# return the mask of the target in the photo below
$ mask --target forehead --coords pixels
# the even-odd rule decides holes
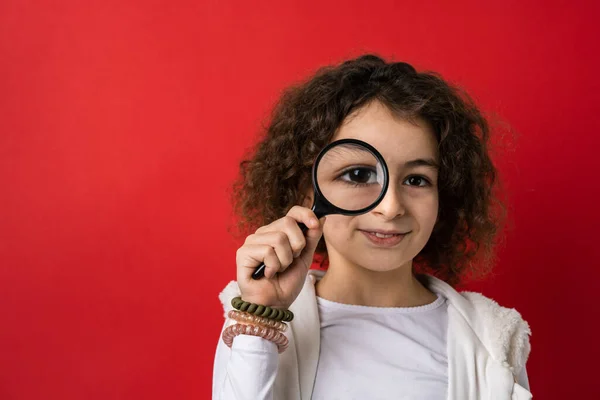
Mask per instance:
[[[428,158],[438,159],[438,144],[434,133],[430,126],[424,120],[418,119],[410,121],[397,117],[385,106],[378,102],[372,102],[349,116],[334,135],[333,140],[349,138],[362,140],[374,146],[382,155],[388,164],[400,164],[413,159]]]

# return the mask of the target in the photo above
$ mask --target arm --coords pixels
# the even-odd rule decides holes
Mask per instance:
[[[273,389],[278,367],[278,352],[276,344],[260,337],[245,335],[238,335],[233,341],[232,349],[228,347],[219,337],[214,363],[213,374],[213,400],[273,400]]]
[[[322,235],[322,226],[324,219],[320,221],[311,209],[294,205],[285,216],[260,228],[253,234],[248,236],[243,246],[239,248],[236,254],[237,280],[230,289],[238,293],[246,301],[275,308],[286,309],[294,302],[306,282],[306,277],[316,249]],[[277,345],[263,338],[240,335],[234,338],[231,350],[220,339],[216,351],[213,375],[213,400],[273,400],[275,379],[277,375],[279,360]],[[263,262],[266,266],[265,278],[257,280],[252,278],[253,271]],[[226,310],[232,296],[226,295],[224,290],[219,297]],[[306,233],[298,226],[299,222],[310,228]]]

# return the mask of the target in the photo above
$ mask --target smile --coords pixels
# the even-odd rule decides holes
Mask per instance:
[[[365,236],[371,243],[381,247],[391,247],[396,245],[400,243],[406,235],[408,233],[392,232],[365,231],[364,231],[363,230],[359,231],[365,235]]]
[[[389,238],[394,236],[398,236],[400,234],[383,234],[376,232],[366,232],[372,234],[380,238]]]

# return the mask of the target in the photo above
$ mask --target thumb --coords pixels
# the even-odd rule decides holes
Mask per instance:
[[[325,222],[326,217],[322,217],[319,221],[319,225],[317,228],[313,228],[309,229],[306,233],[306,245],[304,251],[305,255],[310,257],[312,260],[312,257],[323,234],[323,226]]]

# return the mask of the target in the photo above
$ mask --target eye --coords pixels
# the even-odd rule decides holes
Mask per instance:
[[[405,184],[407,184],[411,186],[423,187],[431,185],[428,179],[422,176],[410,176],[405,180]]]
[[[360,185],[368,184],[377,183],[377,172],[371,167],[354,167],[349,169],[348,169],[341,174],[339,178],[343,181],[351,184]]]

